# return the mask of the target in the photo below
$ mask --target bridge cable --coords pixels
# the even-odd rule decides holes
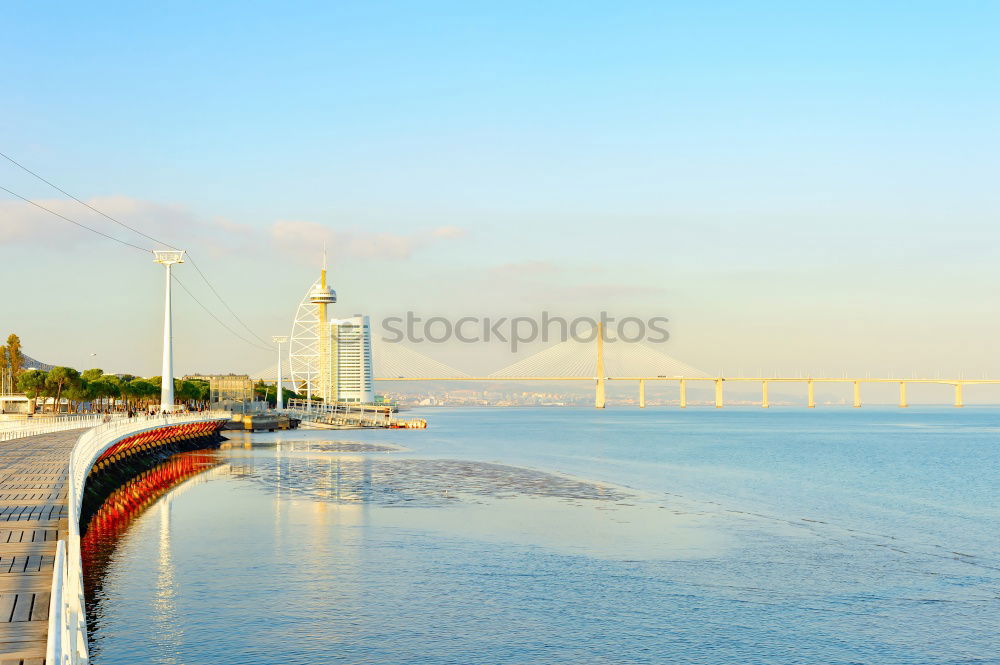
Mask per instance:
[[[123,240],[81,223],[12,191],[0,184],[0,190],[74,225],[113,241],[145,253],[151,253],[152,250],[147,249]],[[188,295],[226,329],[242,340],[259,349],[271,351],[272,349],[255,343],[241,336],[224,323],[192,294],[190,290],[173,275],[173,279],[177,282]]]
[[[151,253],[151,250],[139,246],[110,235],[65,216],[49,208],[16,193],[0,185],[0,189],[15,197],[77,226],[111,240],[146,253]]]
[[[0,156],[34,177],[94,212],[123,227],[156,243],[177,251],[181,251],[179,248],[152,236],[136,228],[117,219],[79,198],[22,164],[5,153],[0,152]],[[235,312],[221,296],[205,275],[191,254],[187,252],[189,261],[199,274],[208,287],[235,319],[255,338],[266,345],[268,342],[255,333]],[[106,235],[90,228],[101,235]]]
[[[195,297],[193,293],[179,280],[177,276],[171,273],[172,279],[203,309],[222,326],[236,337],[256,348],[270,352],[274,349],[262,346],[244,337],[231,328],[220,319],[207,307],[199,300]]]

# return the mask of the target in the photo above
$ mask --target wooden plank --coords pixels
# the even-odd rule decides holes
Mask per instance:
[[[11,621],[11,617],[13,613],[15,603],[17,595],[16,593],[4,593],[0,595],[0,623],[6,623]]]
[[[34,601],[35,593],[17,593],[16,600],[12,617],[11,622],[26,622],[30,620],[32,606]]]
[[[32,610],[31,621],[47,621],[49,614],[49,608],[51,596],[50,592],[42,592],[36,593],[35,602]]]

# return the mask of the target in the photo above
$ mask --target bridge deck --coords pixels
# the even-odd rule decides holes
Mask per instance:
[[[11,440],[0,444],[0,665],[44,665],[48,614],[56,541],[67,534],[67,470],[69,454],[82,430],[67,430]]]

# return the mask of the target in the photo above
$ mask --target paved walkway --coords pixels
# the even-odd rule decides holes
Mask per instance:
[[[77,429],[20,438],[0,443],[0,665],[43,665],[46,646],[48,614],[56,541],[67,536],[67,468],[70,451],[83,430]]]

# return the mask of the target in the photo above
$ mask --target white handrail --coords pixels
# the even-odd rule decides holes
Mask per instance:
[[[87,634],[79,523],[86,480],[94,463],[109,448],[128,436],[172,424],[224,420],[230,420],[230,412],[212,412],[143,416],[113,420],[94,427],[83,433],[70,453],[68,473],[68,539],[57,542],[57,557],[53,580],[48,630],[47,655],[46,662],[52,665],[82,665],[88,663]],[[64,553],[60,564],[59,552]]]
[[[0,441],[6,441],[18,438],[53,432],[86,427],[92,427],[107,420],[120,420],[126,418],[125,414],[87,414],[83,415],[69,415],[45,417],[38,417],[22,420],[0,422]]]

